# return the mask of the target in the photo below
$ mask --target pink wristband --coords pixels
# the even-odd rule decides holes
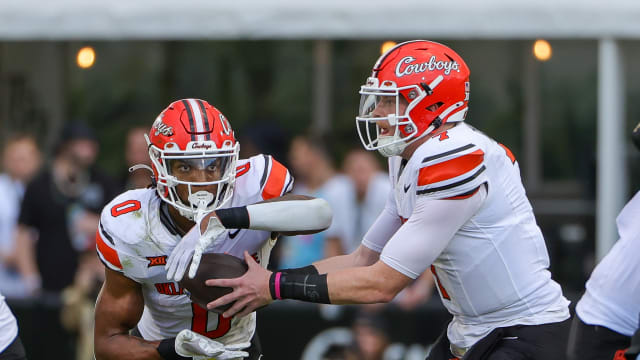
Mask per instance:
[[[277,299],[282,300],[280,293],[280,284],[281,272],[277,272],[275,276],[275,294]]]

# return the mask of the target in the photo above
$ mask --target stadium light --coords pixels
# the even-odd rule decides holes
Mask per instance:
[[[85,46],[78,51],[76,59],[77,65],[81,68],[86,69],[92,67],[94,64],[96,56],[95,51],[91,46]]]
[[[381,46],[380,50],[382,55],[383,54],[385,53],[393,47],[397,45],[397,43],[393,41],[385,41]]]
[[[540,61],[546,61],[550,59],[552,55],[552,48],[548,41],[541,39],[535,41],[533,48],[533,53],[536,59]]]

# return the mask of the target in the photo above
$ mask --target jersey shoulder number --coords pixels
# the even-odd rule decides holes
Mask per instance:
[[[236,189],[237,195],[244,197],[249,202],[267,200],[284,195],[292,189],[294,180],[288,169],[270,155],[261,154],[245,159],[239,161],[236,171]]]
[[[133,239],[141,238],[137,236],[128,236],[140,231],[144,231],[146,227],[144,212],[150,196],[154,195],[155,189],[139,189],[125,192],[114,199],[103,209],[96,234],[96,248],[98,256],[105,266],[115,271],[123,272],[120,253],[125,243],[134,241]]]

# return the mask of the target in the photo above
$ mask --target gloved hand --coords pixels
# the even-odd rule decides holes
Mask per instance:
[[[196,360],[205,360],[213,358],[217,360],[230,360],[248,357],[248,352],[240,350],[250,347],[250,342],[226,345],[196,333],[190,330],[186,329],[178,333],[175,342],[175,349],[177,354],[184,357],[190,357]]]
[[[191,195],[189,200],[198,204],[197,212],[194,219],[196,223],[183,237],[178,243],[167,259],[165,267],[167,280],[180,281],[183,277],[187,267],[191,261],[190,278],[194,277],[200,262],[202,253],[213,241],[217,237],[226,230],[222,225],[214,212],[206,213],[205,209],[213,196],[199,196],[206,192],[201,191]],[[201,235],[201,223],[203,220],[209,222],[206,229]]]
[[[204,250],[221,234],[227,230],[221,223],[218,217],[213,214],[207,219],[208,223],[205,231],[199,238],[195,246],[192,259],[191,260],[191,265],[189,271],[189,278],[194,278],[196,274]],[[200,230],[200,225],[198,222],[197,226]],[[180,275],[181,278],[184,271],[184,269]]]
[[[265,269],[267,269],[269,262],[271,252],[276,243],[278,239],[278,238],[277,234],[274,238],[270,236],[269,238],[258,251],[258,259],[261,266]]]

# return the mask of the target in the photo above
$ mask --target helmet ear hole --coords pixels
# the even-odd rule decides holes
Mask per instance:
[[[443,102],[436,102],[426,107],[426,111],[427,110],[431,112],[434,112],[444,104]]]

